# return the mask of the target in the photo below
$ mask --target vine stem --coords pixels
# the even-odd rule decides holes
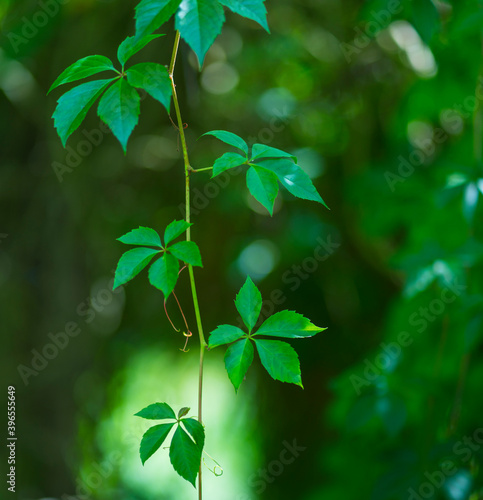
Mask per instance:
[[[169,74],[172,90],[172,94],[181,142],[184,163],[185,175],[185,194],[186,212],[185,219],[187,223],[190,223],[190,174],[193,170],[190,165],[183,121],[181,115],[174,77],[174,72],[178,51],[180,39],[180,34],[177,30],[176,32],[171,61],[169,67]],[[198,420],[202,425],[202,411],[203,377],[204,353],[207,345],[204,336],[194,274],[192,265],[188,264],[188,268],[194,308],[200,343],[199,376],[198,391]],[[200,462],[198,489],[198,499],[202,500],[202,467]],[[191,232],[189,226],[186,231],[186,241],[191,241]]]

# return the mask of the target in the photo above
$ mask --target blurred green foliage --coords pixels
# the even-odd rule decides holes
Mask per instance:
[[[223,381],[222,360],[215,353],[208,358],[207,450],[226,472],[207,481],[211,498],[319,499],[326,498],[476,500],[483,497],[482,474],[482,272],[483,113],[482,49],[483,7],[480,1],[381,0],[371,1],[266,0],[271,36],[249,21],[227,14],[229,20],[198,75],[195,56],[183,45],[177,79],[192,162],[197,169],[208,166],[225,150],[215,141],[195,139],[208,130],[221,129],[295,153],[332,211],[295,200],[285,192],[277,199],[273,219],[249,197],[241,175],[228,175],[218,182],[200,174],[193,178],[194,234],[203,254],[204,270],[197,272],[206,330],[233,320],[235,294],[249,273],[267,300],[264,310],[294,309],[329,329],[299,348],[305,390],[271,381],[261,370],[252,369],[237,398]],[[185,338],[172,330],[163,310],[161,294],[152,293],[146,280],[137,280],[115,295],[107,287],[121,252],[115,239],[137,225],[159,228],[182,216],[183,176],[176,134],[161,106],[143,99],[140,125],[135,128],[127,158],[93,112],[63,150],[52,125],[55,98],[45,94],[56,77],[74,60],[96,52],[114,58],[118,43],[133,33],[132,10],[136,3],[104,0],[3,1],[0,61],[0,194],[2,205],[0,272],[5,380],[18,388],[18,488],[21,498],[67,498],[100,465],[106,477],[86,493],[101,500],[173,498],[161,465],[142,469],[135,444],[142,432],[132,415],[146,403],[167,400],[186,405],[195,376],[188,367],[196,364],[196,349],[181,354]],[[37,375],[21,376],[17,365],[31,366],[33,350],[41,351],[71,321],[81,329]],[[134,60],[168,63],[173,32]],[[274,464],[294,438],[305,450],[282,471]],[[59,179],[52,168],[55,162],[71,169]],[[239,427],[227,434],[226,421],[237,417]],[[167,303],[174,322],[182,324],[173,304]],[[187,287],[179,287],[179,299],[188,304]]]

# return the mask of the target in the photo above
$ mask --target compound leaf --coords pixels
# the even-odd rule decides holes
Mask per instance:
[[[200,64],[202,66],[206,53],[213,43],[216,37],[220,34],[225,18],[223,8],[217,0],[182,0],[179,9],[176,14],[176,22],[175,26],[183,38],[197,55]]]
[[[154,229],[140,226],[140,227],[129,232],[117,239],[119,241],[126,244],[148,246],[154,246],[162,248],[161,240],[158,234]]]
[[[174,411],[167,403],[154,403],[149,405],[134,415],[142,418],[156,420],[167,419],[176,419]]]
[[[165,296],[166,300],[175,287],[178,277],[179,267],[178,260],[172,255],[168,253],[164,253],[162,257],[155,261],[149,270],[149,280],[151,284],[163,292]]]
[[[240,340],[229,346],[225,354],[225,366],[230,380],[234,386],[236,393],[245,375],[253,360],[254,350],[252,342],[247,338]]]
[[[82,84],[72,89],[60,97],[55,111],[53,114],[54,124],[64,147],[69,136],[77,129],[84,119],[88,111],[105,89],[114,79],[108,79],[106,80],[98,80]]]
[[[238,327],[230,325],[219,325],[215,330],[210,333],[209,341],[208,343],[210,348],[214,348],[221,345],[226,344],[233,342],[247,334]]]
[[[248,189],[255,199],[265,207],[272,216],[273,214],[273,208],[278,192],[278,178],[274,173],[264,168],[254,165],[252,165],[247,172],[246,180]]]
[[[317,327],[301,314],[289,310],[285,310],[274,314],[265,320],[264,322],[257,331],[255,335],[261,335],[274,336],[288,338],[300,338],[311,337],[327,328]]]
[[[270,340],[262,340],[256,339],[255,342],[262,364],[272,378],[284,382],[293,383],[303,388],[301,378],[300,363],[296,352],[288,343],[280,341]]]
[[[101,55],[92,55],[83,58],[77,61],[64,70],[51,86],[48,92],[49,93],[55,88],[63,84],[79,80],[101,72],[111,70],[116,71],[110,59]]]
[[[135,248],[124,253],[121,257],[116,268],[113,289],[128,282],[147,266],[152,259],[160,250],[143,247]]]
[[[250,333],[255,325],[261,312],[262,302],[262,295],[249,276],[237,295],[235,301],[235,305]]]
[[[169,113],[172,91],[171,83],[167,68],[161,65],[156,63],[139,63],[129,68],[126,72],[127,80],[129,84],[136,88],[141,88],[147,92],[152,97],[161,103]]]
[[[121,144],[125,153],[128,140],[134,128],[137,124],[140,111],[140,97],[138,93],[124,78],[121,78],[107,90],[100,100],[98,108],[98,115],[110,128]]]
[[[189,241],[180,241],[182,242],[176,243],[168,248],[168,251],[172,253],[175,257],[182,261],[195,266],[203,267],[201,257],[200,251],[196,243]]]

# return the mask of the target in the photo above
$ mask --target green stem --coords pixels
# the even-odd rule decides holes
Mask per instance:
[[[213,170],[213,167],[205,167],[207,168],[194,169],[190,170],[194,173],[206,171]]]
[[[183,154],[185,173],[185,191],[186,213],[185,220],[190,224],[190,174],[193,170],[190,165],[184,129],[184,125],[182,119],[173,75],[177,56],[180,39],[180,34],[177,30],[175,39],[171,61],[169,67],[169,74],[171,82],[172,92],[178,126]],[[198,391],[198,420],[202,424],[202,407],[204,352],[207,344],[204,337],[198,300],[193,269],[192,264],[188,266],[193,302],[199,336],[200,344],[199,378]],[[198,489],[199,491],[199,500],[202,500],[202,470],[200,462]],[[190,227],[186,231],[186,240],[190,242],[191,236]]]

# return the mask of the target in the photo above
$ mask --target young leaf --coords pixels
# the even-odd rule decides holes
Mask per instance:
[[[167,299],[175,287],[178,277],[179,267],[178,260],[172,255],[166,252],[162,257],[155,261],[149,270],[149,280],[151,284],[162,291]]]
[[[259,161],[258,165],[275,173],[282,184],[290,193],[299,198],[319,202],[328,208],[327,206],[316,190],[309,177],[300,167],[288,159],[282,159],[268,159]]]
[[[315,326],[306,318],[300,314],[289,310],[285,310],[274,314],[268,318],[264,322],[257,331],[255,335],[261,335],[274,336],[288,338],[303,338],[310,337],[326,329]]]
[[[183,233],[185,230],[193,224],[188,223],[184,220],[178,221],[175,220],[168,225],[165,231],[164,236],[164,240],[166,247],[175,239]]]
[[[195,488],[196,486],[195,482],[201,462],[202,446],[194,442],[192,438],[178,425],[171,442],[170,450],[169,454],[171,463],[176,472],[182,477],[191,483]]]
[[[140,457],[143,464],[156,452],[163,443],[168,435],[170,431],[175,424],[175,422],[174,423],[156,425],[148,429],[142,438],[140,446]]]
[[[225,354],[225,366],[229,377],[237,393],[237,391],[245,375],[253,360],[254,350],[252,342],[247,338],[240,340],[229,346]]]
[[[303,388],[299,360],[297,354],[293,348],[286,342],[270,340],[257,340],[255,342],[262,364],[273,379],[298,385]]]
[[[110,128],[121,144],[125,154],[128,140],[132,132],[138,121],[140,110],[140,97],[137,91],[121,77],[117,82],[110,87],[102,97],[99,103],[98,110],[98,115]]]
[[[250,277],[248,277],[237,295],[235,301],[235,305],[250,333],[255,325],[259,317],[262,305],[262,297],[260,292],[256,286],[255,286]]]
[[[125,244],[137,245],[148,246],[153,246],[162,248],[161,240],[157,232],[153,229],[146,227],[141,226],[137,229],[135,229],[116,239]]]
[[[114,79],[109,79],[105,80],[98,80],[82,84],[72,89],[60,97],[55,112],[53,113],[54,125],[60,137],[64,148],[68,138],[79,126],[82,122],[90,108],[105,89]]]
[[[186,415],[190,410],[190,408],[188,407],[183,407],[179,410],[178,415],[178,419],[179,419]]]
[[[142,418],[155,420],[168,419],[176,419],[175,413],[171,407],[166,403],[156,403],[149,405],[134,415]]]
[[[182,38],[184,39],[197,55],[200,65],[202,67],[206,53],[213,43],[216,37],[220,34],[225,18],[223,8],[217,0],[182,0],[179,9],[176,14],[176,20],[175,27],[179,31]]]
[[[210,131],[202,135],[202,137],[206,135],[211,135],[215,137],[223,142],[239,149],[243,151],[248,156],[248,146],[246,142],[240,137],[233,133],[227,131],[219,130],[213,130],[215,131]]]
[[[126,72],[127,80],[129,84],[136,88],[141,88],[164,106],[169,114],[171,97],[172,93],[171,82],[168,74],[168,70],[162,65],[155,63],[139,63],[129,68]]]
[[[176,11],[181,1],[182,0],[143,0],[135,7],[136,31],[136,37],[139,38],[151,33],[162,26],[166,22],[167,22]]]
[[[226,6],[233,12],[247,18],[253,20],[259,24],[269,33],[270,33],[266,19],[267,13],[266,9],[263,3],[266,0],[219,0],[221,4]]]
[[[182,261],[195,266],[203,267],[202,263],[201,256],[198,246],[194,242],[190,241],[181,241],[183,242],[176,243],[168,248],[168,251],[172,253],[175,257]]]
[[[273,215],[273,206],[278,193],[278,178],[274,173],[258,166],[253,165],[248,169],[246,179],[248,188],[250,192],[259,203],[260,203],[269,211],[270,215]]]
[[[182,423],[197,445],[200,449],[201,452],[203,448],[205,440],[205,432],[202,424],[198,421],[192,418],[186,418],[181,420]]]
[[[247,334],[238,327],[230,325],[219,325],[215,330],[210,333],[209,342],[209,348],[214,348],[221,345],[226,344],[233,342]]]
[[[79,80],[104,71],[112,70],[117,72],[109,58],[101,55],[92,55],[83,58],[77,61],[64,70],[51,86],[48,92],[49,93],[55,88],[63,84]]]
[[[248,162],[247,161],[247,158],[240,155],[237,153],[229,152],[224,154],[214,162],[213,169],[212,178],[231,168],[234,168]]]
[[[150,34],[142,37],[134,37],[136,36],[127,37],[119,46],[117,54],[118,59],[123,68],[125,64],[132,56],[138,52],[147,45],[150,41],[165,35],[159,34],[154,35]]]
[[[254,144],[252,148],[252,154],[251,161],[261,158],[290,158],[297,162],[297,158],[294,156],[279,149],[275,148],[262,144]]]
[[[160,250],[143,247],[135,248],[124,253],[121,257],[116,268],[113,289],[116,289],[117,287],[126,283],[136,276],[142,270],[147,266],[152,259]]]

